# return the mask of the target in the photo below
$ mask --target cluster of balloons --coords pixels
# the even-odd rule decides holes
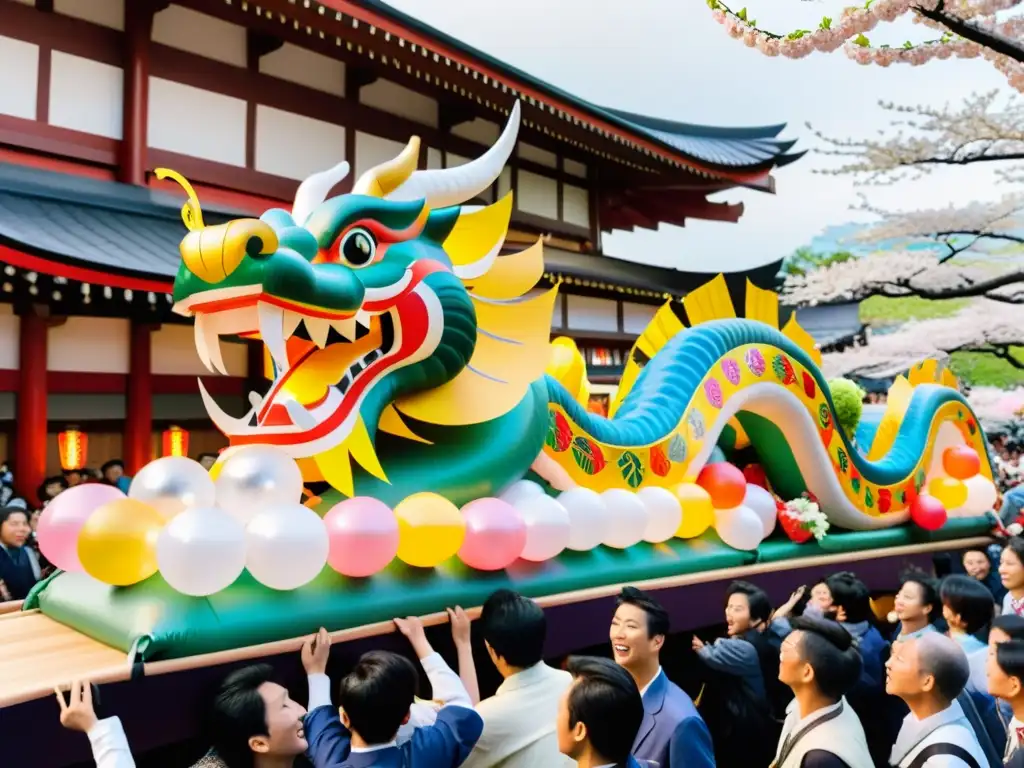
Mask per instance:
[[[993,482],[980,473],[981,467],[980,457],[974,449],[963,444],[946,448],[942,455],[942,474],[934,475],[927,483],[926,492],[919,495],[910,505],[911,520],[926,530],[935,530],[943,526],[949,517],[971,517],[981,515],[993,509],[999,495]]]
[[[777,519],[777,508],[774,496],[761,485],[749,482],[746,474],[731,463],[719,462],[704,466],[697,478],[697,485],[707,492],[714,510],[714,523],[716,532],[725,544],[738,550],[753,550],[774,531]]]

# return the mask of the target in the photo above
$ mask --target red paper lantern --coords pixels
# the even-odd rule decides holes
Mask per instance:
[[[189,444],[189,432],[181,427],[172,425],[162,433],[162,456],[187,456]]]
[[[716,509],[730,509],[741,505],[745,497],[747,481],[743,473],[735,466],[727,462],[720,462],[705,466],[698,475],[697,484],[706,490],[711,497],[713,505]]]
[[[927,494],[921,494],[910,504],[910,514],[911,520],[923,529],[931,531],[937,530],[943,526],[947,519],[947,511],[944,505],[937,499]]]
[[[67,472],[80,470],[86,465],[88,436],[76,426],[71,426],[58,434],[58,451],[62,469]]]
[[[981,463],[978,454],[974,449],[964,445],[957,445],[946,449],[943,453],[942,461],[944,470],[950,477],[960,480],[965,480],[978,474],[981,469]]]

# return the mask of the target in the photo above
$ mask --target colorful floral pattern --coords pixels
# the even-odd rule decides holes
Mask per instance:
[[[748,368],[755,376],[759,377],[764,374],[766,367],[765,359],[759,350],[755,349],[749,349],[745,355],[745,362]]]
[[[730,358],[726,358],[721,363],[721,369],[726,379],[734,386],[738,385],[740,383],[741,373],[738,363],[734,360]]]

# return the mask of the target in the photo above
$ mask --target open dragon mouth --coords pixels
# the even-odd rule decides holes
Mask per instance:
[[[322,445],[338,443],[354,427],[363,398],[385,375],[433,352],[428,338],[436,295],[419,285],[386,309],[343,313],[294,304],[263,293],[226,302],[192,303],[188,310],[195,313],[195,342],[200,358],[209,370],[226,373],[220,342],[225,335],[262,340],[271,357],[273,377],[266,395],[249,392],[250,409],[241,419],[227,414],[199,381],[200,391],[211,420],[234,444],[271,443],[289,449],[297,456],[316,454]]]

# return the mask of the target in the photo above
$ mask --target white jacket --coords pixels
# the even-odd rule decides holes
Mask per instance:
[[[816,711],[802,721],[799,716],[799,708],[794,700],[789,706],[776,756],[776,762],[782,755],[783,748],[789,738],[792,745],[784,759],[776,768],[800,768],[807,753],[818,750],[830,753],[841,759],[850,768],[873,768],[873,762],[867,747],[864,731],[857,715],[843,698],[835,705]]]
[[[987,766],[987,759],[979,744],[971,726],[958,702],[954,701],[948,708],[920,721],[911,713],[907,715],[892,750],[889,763],[904,768],[911,765],[918,754],[931,745],[946,743],[956,745],[967,751],[977,762],[979,766]],[[924,763],[924,768],[964,768],[967,764],[958,757],[951,755],[935,755]]]

